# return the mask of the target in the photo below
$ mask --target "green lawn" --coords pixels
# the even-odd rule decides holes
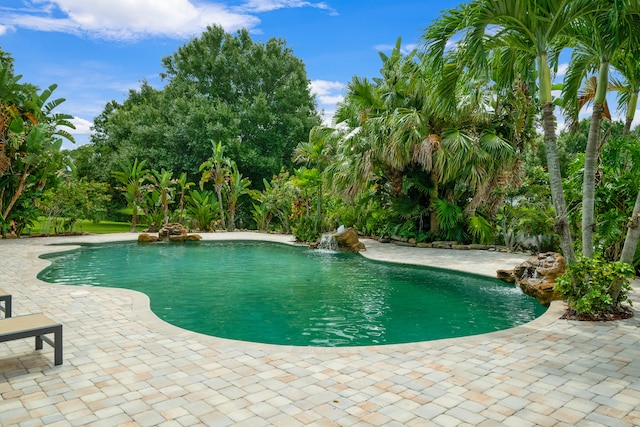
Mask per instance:
[[[96,234],[105,234],[112,233],[129,232],[131,229],[131,224],[126,222],[102,221],[97,223],[87,220],[82,220],[77,222],[74,228],[74,232],[86,232]],[[42,234],[40,222],[36,222],[32,228],[31,226],[31,234],[33,235]],[[146,227],[146,225],[137,226],[137,230],[140,231]],[[27,232],[22,234],[28,234]]]

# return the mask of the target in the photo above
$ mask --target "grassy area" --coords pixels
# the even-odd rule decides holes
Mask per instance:
[[[131,229],[131,224],[126,222],[102,221],[97,223],[87,220],[81,220],[76,223],[73,232],[86,232],[96,234],[105,234],[112,233],[129,232]],[[31,229],[31,234],[33,235],[42,234],[40,222],[36,222]],[[137,226],[137,230],[139,231],[147,227],[145,226]]]

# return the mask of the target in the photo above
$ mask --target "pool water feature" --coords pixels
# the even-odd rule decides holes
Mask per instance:
[[[53,263],[37,276],[47,282],[85,286],[100,286],[132,289],[148,294],[152,310],[158,317],[178,327],[213,336],[263,343],[303,346],[359,346],[403,343],[472,335],[510,328],[531,321],[545,312],[545,308],[513,286],[491,278],[432,268],[372,261],[359,255],[310,250],[306,248],[267,242],[228,241],[181,244],[157,244],[119,243],[104,245],[87,245],[75,250],[43,256]]]

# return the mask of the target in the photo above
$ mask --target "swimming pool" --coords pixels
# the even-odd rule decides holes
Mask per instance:
[[[510,328],[531,321],[547,309],[514,287],[495,279],[432,268],[371,261],[358,255],[339,253],[325,253],[278,243],[237,241],[219,242],[207,241],[187,244],[154,244],[120,243],[83,246],[77,250],[44,256],[53,263],[37,276],[44,281],[84,286],[104,286],[137,290],[149,296],[153,312],[162,319],[179,327],[218,337],[265,343],[304,346],[352,346],[393,344],[472,335]]]

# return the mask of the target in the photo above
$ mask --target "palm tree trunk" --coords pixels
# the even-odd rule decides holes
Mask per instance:
[[[221,214],[221,225],[223,229],[226,229],[225,218],[225,213],[223,205],[222,194],[222,186],[220,185],[216,185],[215,188],[219,205],[219,207]]]
[[[320,227],[321,223],[321,219],[322,199],[322,195],[323,187],[322,183],[320,183],[318,189],[317,205],[315,223],[315,230],[317,233],[321,231]]]
[[[543,118],[543,124],[545,139],[545,146],[552,198],[556,216],[556,231],[559,233],[561,249],[566,260],[569,263],[575,262],[575,256],[568,218],[565,198],[563,190],[556,136],[555,131],[555,117],[553,113],[554,106],[552,102],[547,102],[542,104]]]
[[[433,237],[435,237],[439,232],[439,224],[437,218],[437,210],[436,203],[438,199],[438,175],[436,171],[432,168],[431,173],[431,178],[433,182],[434,189],[431,197],[430,204],[430,230]]]
[[[551,91],[551,74],[547,59],[546,51],[537,56],[538,68],[538,76],[540,97],[540,101],[542,108],[542,124],[544,132],[545,143],[545,147],[552,199],[555,211],[556,221],[555,227],[560,239],[560,247],[568,264],[576,261],[568,218],[565,198],[562,183],[562,179],[558,152],[555,120],[553,99]]]
[[[138,207],[134,202],[133,206],[132,217],[132,223],[131,232],[134,233],[136,232],[137,218],[138,215],[137,214]]]
[[[603,104],[599,103],[594,105],[590,126],[585,155],[582,204],[582,244],[584,257],[592,258],[594,253],[594,245],[593,236],[595,228],[594,212],[595,202],[595,178],[597,151],[598,144],[600,136],[600,128],[602,113],[604,108]]]
[[[639,190],[635,203],[631,218],[628,224],[628,228],[626,237],[620,258],[620,261],[630,264],[633,264],[634,257],[640,237],[640,192]]]
[[[635,254],[640,237],[640,190],[639,190],[628,226],[627,232],[620,258],[620,261],[630,264],[633,264]],[[633,121],[638,99],[638,92],[634,92],[631,96],[627,108],[627,112],[625,126],[623,132],[624,137],[629,136],[631,125]]]
[[[627,107],[627,111],[624,129],[623,130],[623,136],[628,136],[630,132],[636,109],[638,100],[638,92],[631,93]]]
[[[583,255],[592,259],[594,252],[594,241],[593,237],[595,229],[595,178],[600,138],[600,130],[603,113],[605,109],[606,96],[608,83],[609,65],[608,61],[602,61],[599,66],[593,110],[585,155],[585,160],[583,182],[582,211],[582,239]]]

